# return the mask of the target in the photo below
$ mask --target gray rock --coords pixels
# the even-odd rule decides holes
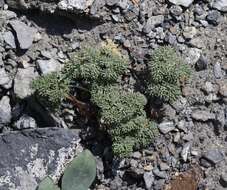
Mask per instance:
[[[174,5],[172,6],[171,6],[169,10],[172,15],[176,16],[180,16],[182,14],[183,10],[180,6]]]
[[[138,152],[134,152],[132,155],[132,157],[136,159],[140,159],[142,156],[142,154],[141,153],[137,151]]]
[[[214,65],[213,69],[214,75],[216,79],[222,79],[223,77],[221,66],[222,65],[218,62],[217,61]]]
[[[4,0],[0,0],[0,7],[1,9],[4,5],[5,4]]]
[[[12,87],[12,80],[8,73],[6,72],[4,68],[0,68],[0,86],[6,89],[8,89]]]
[[[58,8],[62,10],[72,11],[77,13],[78,12],[80,13],[85,11],[85,9],[86,9],[90,6],[91,6],[94,0],[61,0],[58,4]]]
[[[11,48],[16,49],[16,45],[14,36],[11,31],[7,31],[9,32],[5,32],[3,36],[4,40],[6,43],[6,44],[10,46]]]
[[[198,121],[202,121],[205,122],[209,120],[214,120],[215,118],[215,114],[208,112],[210,111],[202,110],[195,110],[194,112],[193,110],[192,117],[193,119]]]
[[[194,0],[167,0],[170,2],[176,5],[181,5],[185,7],[189,7],[192,3]]]
[[[164,20],[164,16],[162,15],[156,15],[158,16],[153,16],[148,19],[143,29],[143,32],[148,34],[149,33],[157,26],[161,24],[161,22],[162,24]]]
[[[7,10],[1,10],[0,13],[0,21],[2,19],[9,20],[17,17],[17,14],[15,12]]]
[[[29,49],[33,42],[34,37],[37,31],[36,29],[28,26],[24,23],[20,21],[14,20],[15,21],[10,21],[10,24],[14,31],[15,31],[18,42],[21,49]]]
[[[10,102],[10,100],[8,96],[3,96],[0,101],[0,127],[2,127],[6,124],[10,123],[12,116]]]
[[[152,170],[154,175],[162,179],[167,179],[167,173],[165,171],[161,171],[157,168],[156,168]]]
[[[192,26],[193,27],[188,27],[188,26],[184,28],[183,34],[184,38],[188,39],[192,39],[197,33],[197,32],[196,28]]]
[[[61,69],[61,65],[57,60],[53,59],[48,59],[50,60],[37,60],[37,64],[42,74],[47,74],[53,72],[62,70]]]
[[[209,23],[215,25],[215,26],[219,24],[220,20],[221,13],[220,12],[216,10],[212,10],[211,12],[210,10],[206,18]]]
[[[35,119],[27,115],[22,115],[24,116],[20,117],[21,118],[17,121],[16,122],[14,126],[15,128],[19,130],[23,129],[36,128],[37,126]]]
[[[158,125],[158,129],[164,134],[166,134],[174,130],[175,128],[175,126],[173,122],[163,122]]]
[[[26,130],[21,132],[15,132],[4,134],[0,136],[0,163],[1,167],[0,174],[0,186],[1,190],[35,190],[40,181],[45,177],[49,176],[56,182],[61,176],[63,172],[67,162],[69,162],[76,154],[81,147],[79,145],[79,137],[78,132],[74,130],[70,130],[59,128],[45,128],[41,129]]]
[[[34,91],[31,87],[31,83],[37,76],[38,78],[38,74],[33,67],[27,67],[29,68],[21,69],[19,68],[15,77],[14,82],[14,93],[15,93],[17,97],[22,99],[27,97],[31,95]]]
[[[183,148],[181,152],[181,156],[184,161],[185,162],[186,162],[190,153],[191,143],[189,142],[185,144],[184,144]]]
[[[208,64],[208,60],[207,59],[205,56],[201,55],[199,59],[196,63],[195,67],[197,71],[199,71],[207,69]]]
[[[151,189],[151,188],[153,184],[155,179],[154,178],[153,172],[152,171],[150,172],[145,172],[143,176],[143,177],[145,184],[147,190]]]
[[[94,1],[91,6],[90,11],[91,15],[94,15],[95,17],[99,17],[99,15],[97,13],[100,11],[102,7],[104,7],[106,2],[104,1],[106,0],[94,0]]]
[[[219,92],[221,96],[226,97],[227,97],[227,80],[222,80],[224,81],[220,81],[219,84]]]
[[[197,48],[190,48],[186,51],[185,56],[185,60],[188,64],[193,65],[195,65],[199,59],[201,55],[202,52],[203,51]]]
[[[220,179],[220,183],[223,187],[227,187],[227,172],[225,172],[221,174]]]
[[[213,164],[216,164],[224,160],[224,158],[225,158],[223,154],[220,150],[216,149],[213,149],[208,151],[203,155],[203,159],[204,158]]]
[[[220,11],[227,12],[227,1],[225,0],[213,0],[211,6],[214,8],[219,10]]]
[[[161,162],[159,166],[161,171],[166,171],[170,169],[169,165],[163,162]]]
[[[118,0],[106,0],[106,4],[109,6],[111,6],[115,5],[120,1]]]

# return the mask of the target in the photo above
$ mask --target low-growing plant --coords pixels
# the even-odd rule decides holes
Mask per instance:
[[[151,143],[153,136],[154,138],[155,125],[147,119],[144,109],[144,107],[147,103],[147,100],[145,96],[138,92],[132,92],[122,89],[118,81],[122,76],[128,66],[127,59],[123,57],[117,47],[109,40],[108,43],[98,48],[86,48],[76,53],[74,58],[66,64],[63,70],[59,73],[52,73],[44,76],[33,82],[33,88],[36,90],[37,94],[54,105],[60,104],[62,99],[67,98],[74,101],[74,104],[81,108],[83,105],[69,94],[70,88],[70,83],[75,80],[88,90],[90,92],[91,100],[90,98],[91,103],[97,107],[97,115],[101,125],[105,128],[112,138],[113,142],[113,152],[119,156],[125,156],[131,153],[135,149],[144,147]]]
[[[96,162],[94,157],[90,151],[89,150],[85,150],[81,153],[75,158],[72,161],[67,167],[64,172],[62,179],[61,188],[63,190],[88,190],[94,180],[96,176]],[[47,177],[43,179],[39,185],[37,190],[60,190],[60,188],[56,185],[55,185],[53,181],[50,177]]]
[[[155,135],[156,131],[156,127],[154,123],[148,120],[145,113],[144,108],[147,102],[146,97],[140,93],[136,92],[130,92],[122,89],[118,86],[96,86],[91,91],[91,99],[93,103],[97,105],[100,109],[99,114],[101,121],[107,128],[107,130],[111,136],[113,141],[113,150],[114,154],[122,157],[128,155],[135,149],[142,148],[150,144]]]
[[[179,95],[181,95],[181,82],[189,78],[190,74],[191,71],[189,66],[185,64],[180,56],[176,53],[175,49],[169,46],[164,46],[156,49],[153,54],[151,59],[148,63],[149,77],[147,80],[148,86],[147,93],[152,96],[161,98],[162,100],[171,102],[176,100]]]

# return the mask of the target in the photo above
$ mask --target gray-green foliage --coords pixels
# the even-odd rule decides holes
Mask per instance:
[[[146,146],[151,143],[155,135],[156,129],[155,124],[151,122],[147,119],[145,114],[144,107],[147,102],[145,96],[140,93],[136,92],[129,92],[122,89],[118,86],[96,86],[91,92],[91,99],[100,109],[100,117],[103,122],[107,127],[108,131],[112,138],[113,142],[113,150],[114,154],[122,157],[128,155],[136,148],[142,148]]]
[[[86,190],[90,187],[94,180],[96,176],[96,162],[94,157],[90,151],[89,150],[85,150],[81,153],[75,158],[72,161],[67,167],[64,172],[61,185],[61,190]],[[60,190],[60,188],[55,185],[53,181],[50,177],[47,177],[43,179],[39,185],[37,190]]]
[[[32,82],[32,87],[36,92],[40,99],[46,103],[51,107],[54,108],[58,107],[63,99],[65,99],[65,98],[69,92],[69,82],[71,82],[60,73],[54,72],[40,77]]]
[[[146,117],[144,107],[147,103],[145,96],[137,92],[130,92],[122,89],[117,81],[127,69],[128,63],[113,43],[100,48],[86,48],[76,53],[73,59],[65,65],[64,69],[59,73],[52,73],[41,77],[33,82],[33,87],[39,96],[53,105],[59,105],[62,99],[66,97],[69,92],[69,85],[72,80],[82,81],[83,85],[85,80],[86,87],[90,90],[91,98],[91,102],[98,107],[98,118],[100,119],[101,123],[107,126],[107,130],[113,140],[113,152],[119,156],[125,156],[132,152],[134,148],[139,148],[147,146],[151,142],[154,135],[155,127]]]
[[[127,60],[118,54],[112,52],[111,49],[106,48],[102,47],[103,48],[86,48],[75,54],[74,59],[67,64],[66,65],[64,71],[68,76],[73,78],[76,79],[80,79],[85,80],[91,82],[95,81],[95,82],[100,84],[107,83],[115,82],[123,73],[127,67]]]
[[[153,54],[151,61],[148,62],[148,67],[150,76],[148,79],[148,93],[152,96],[158,97],[164,100],[165,101],[171,101],[169,102],[176,100],[179,95],[181,94],[180,81],[182,79],[187,79],[190,75],[190,68],[188,65],[184,64],[183,60],[181,58],[172,47],[167,46],[163,46],[156,49]]]
[[[60,188],[55,185],[53,181],[50,177],[47,177],[43,179],[39,185],[37,190],[60,190]]]
[[[64,174],[62,180],[62,190],[88,190],[88,189],[94,180],[96,176],[96,162],[92,154],[89,150],[85,150],[76,157],[68,166],[64,172]]]

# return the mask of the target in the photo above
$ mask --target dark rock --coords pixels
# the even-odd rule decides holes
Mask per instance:
[[[145,172],[143,176],[143,178],[145,183],[146,189],[149,189],[147,190],[151,189],[151,188],[153,184],[155,179],[154,178],[153,172],[152,171],[150,172]]]
[[[216,10],[213,10],[209,12],[206,18],[209,23],[215,25],[215,26],[219,24],[220,20],[220,16],[221,16],[220,12]]]
[[[208,60],[205,56],[201,55],[199,59],[196,63],[195,67],[197,71],[199,71],[207,69],[208,64]]]
[[[227,173],[225,172],[226,173],[222,173],[220,177],[220,183],[223,187],[227,187]]]
[[[216,164],[224,160],[224,156],[222,152],[220,150],[216,149],[213,149],[208,151],[203,155],[203,159],[204,158],[213,164]]]
[[[21,49],[29,49],[33,42],[34,37],[37,31],[36,29],[28,26],[24,23],[20,21],[16,21],[10,21],[10,24],[14,31],[15,31],[17,39],[19,44],[18,44]]]
[[[154,184],[154,190],[162,190],[165,184],[165,180],[163,179],[158,179],[160,180],[156,180]]]
[[[0,7],[1,9],[4,5],[5,4],[4,0],[0,0]]]
[[[18,190],[34,190],[42,179],[47,176],[50,175],[55,182],[60,178],[67,162],[73,157],[79,149],[78,143],[79,139],[78,131],[58,128],[44,128],[42,129],[27,130],[20,132],[15,132],[4,134],[0,136],[0,163],[1,167],[0,174],[1,178],[0,183],[1,190],[17,189]]]
[[[211,163],[209,162],[205,159],[201,158],[200,161],[200,165],[206,168],[207,168],[211,167]]]

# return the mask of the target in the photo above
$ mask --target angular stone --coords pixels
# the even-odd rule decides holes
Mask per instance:
[[[34,37],[37,31],[36,29],[28,26],[24,23],[23,22],[14,20],[15,21],[10,21],[10,24],[14,31],[15,31],[18,42],[21,49],[30,49],[28,48],[32,45]]]
[[[170,0],[168,1],[176,5],[181,5],[185,7],[189,7],[192,3],[194,0]]]
[[[161,22],[162,24],[164,20],[164,16],[162,15],[156,15],[158,16],[153,16],[148,19],[146,24],[145,25],[143,29],[143,32],[148,34],[149,33],[157,26],[161,24]]]
[[[0,127],[2,127],[6,124],[10,123],[12,116],[11,111],[10,100],[8,96],[3,96],[0,101]]]
[[[213,149],[208,151],[203,155],[203,159],[204,158],[213,164],[216,164],[224,160],[224,156],[222,152],[220,150],[216,149]]]
[[[31,83],[37,76],[38,78],[38,74],[33,67],[29,67],[25,69],[18,69],[17,73],[14,80],[14,92],[16,95],[18,97],[22,99],[27,97],[31,95],[34,91],[31,87]]]
[[[57,61],[55,59],[52,59],[48,60],[37,60],[37,63],[39,67],[41,72],[43,73],[41,74],[47,74],[53,72],[62,70],[61,69],[61,64]]]
[[[20,132],[14,132],[0,135],[0,163],[1,167],[0,174],[0,190],[35,190],[37,186],[44,177],[49,176],[56,182],[61,176],[64,170],[66,163],[72,159],[76,154],[81,147],[79,145],[79,136],[77,131],[60,128],[41,128],[32,130],[27,130]]]
[[[197,33],[197,31],[195,27],[188,27],[188,26],[184,28],[183,34],[184,38],[188,39],[192,39]]]
[[[23,129],[36,128],[37,126],[36,121],[31,117],[27,115],[23,115],[15,124],[14,127],[19,130]]]
[[[7,31],[9,32],[5,32],[3,36],[4,40],[6,43],[7,44],[12,48],[15,49],[16,47],[15,39],[14,36],[11,31]]]
[[[194,112],[193,110],[192,117],[193,119],[198,121],[202,121],[204,122],[210,120],[214,120],[215,118],[215,114],[208,112],[210,111],[200,110],[195,110]]]
[[[72,11],[79,12],[84,12],[86,8],[87,9],[90,5],[91,6],[94,0],[61,0],[58,4],[58,8],[62,10]]]
[[[219,93],[222,95],[220,96],[227,97],[227,80],[222,80],[224,81],[220,81],[219,84]]]
[[[146,189],[151,189],[151,188],[153,184],[155,179],[154,178],[153,172],[152,171],[150,172],[145,172],[143,176],[144,181],[145,183]]]
[[[174,130],[175,128],[175,126],[173,122],[163,122],[158,125],[158,129],[164,134],[166,134]]]
[[[213,0],[211,6],[214,8],[219,10],[220,11],[227,12],[227,1],[225,0]]]
[[[0,86],[1,86],[6,89],[8,89],[12,87],[12,80],[8,74],[5,70],[4,68],[0,68]]]

